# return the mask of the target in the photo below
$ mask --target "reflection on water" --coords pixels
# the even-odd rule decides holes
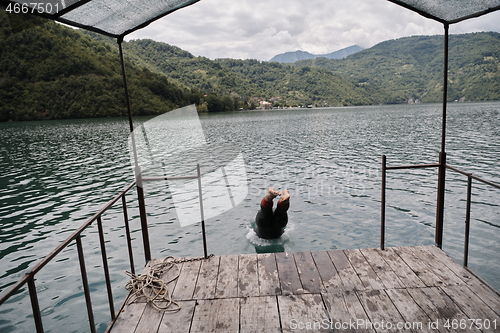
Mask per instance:
[[[208,253],[221,254],[361,248],[376,247],[379,243],[381,154],[387,155],[388,165],[436,163],[440,146],[441,118],[439,105],[406,105],[402,106],[361,107],[297,110],[255,111],[199,115],[207,144],[217,147],[229,143],[241,147],[248,181],[248,194],[235,208],[207,220]],[[102,119],[0,124],[0,217],[0,288],[3,292],[31,266],[50,251],[133,179],[127,144],[128,126],[125,119]],[[434,244],[434,231],[437,171],[433,169],[389,171],[387,187],[387,246]],[[500,138],[500,103],[457,104],[450,104],[447,146],[449,164],[499,183]],[[87,332],[88,327],[81,287],[74,246],[61,253],[36,279],[46,332],[58,332],[62,324],[67,331]],[[173,256],[200,256],[203,252],[200,223],[180,227],[171,190],[167,181],[145,185],[148,218],[153,257]],[[500,284],[497,278],[500,271],[500,190],[474,183],[469,266],[499,290]],[[462,260],[466,193],[466,177],[448,171],[443,249],[458,261]],[[263,196],[269,186],[290,191],[289,226],[281,239],[269,241],[258,239],[251,227]],[[122,215],[114,208],[103,217],[116,307],[122,302],[128,262]],[[83,237],[86,262],[98,330],[103,332],[109,319],[96,226],[91,228]],[[33,319],[28,315],[29,301],[25,291],[0,308],[0,332],[33,332]],[[141,269],[144,256],[135,196],[132,190],[128,200],[137,271]]]

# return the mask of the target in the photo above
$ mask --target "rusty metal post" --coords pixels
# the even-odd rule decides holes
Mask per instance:
[[[106,249],[105,244],[104,233],[102,223],[102,219],[100,215],[97,219],[98,232],[99,236],[100,246],[103,263],[103,266],[107,291],[108,301],[110,309],[111,320],[115,320],[115,314],[111,282],[108,263]]]
[[[465,230],[464,254],[464,259],[463,266],[467,267],[468,265],[468,258],[469,244],[470,222],[471,201],[472,181],[472,177],[468,175],[467,197],[466,209]]]
[[[204,258],[206,259],[208,258],[207,247],[206,239],[205,222],[204,218],[203,201],[202,193],[201,174],[200,166],[201,165],[197,164],[197,175],[199,192],[200,210],[201,217],[202,235],[204,251]]]
[[[385,219],[386,197],[386,156],[382,154],[382,174],[381,195],[381,221],[380,242],[380,246],[381,250],[385,250]]]
[[[136,184],[138,199],[142,233],[145,258],[146,263],[151,260],[151,254],[147,220],[145,204],[144,193],[141,170],[138,161],[137,153],[136,149],[134,129],[132,117],[131,108],[125,69],[122,46],[123,37],[117,40],[118,43],[121,63],[125,94],[128,116],[132,146],[134,156],[135,168]]]
[[[35,323],[36,331],[38,333],[43,333],[44,331],[43,327],[41,314],[37,295],[36,287],[34,281],[34,275],[30,273],[27,274],[30,274],[29,278],[27,282],[31,301],[33,315]]]
[[[444,42],[444,69],[443,94],[442,117],[441,151],[439,155],[438,187],[437,192],[436,217],[436,221],[435,242],[437,247],[442,248],[443,236],[444,207],[445,185],[446,161],[446,154],[445,150],[446,138],[446,124],[447,102],[448,78],[448,53],[449,31],[449,24],[445,22],[444,27],[445,31]]]
[[[90,333],[96,333],[96,327],[92,308],[90,292],[84,257],[83,248],[81,240],[81,235],[78,235],[76,238],[77,251],[80,265],[80,269],[82,278],[82,282],[84,293],[86,304],[90,328]]]
[[[129,259],[131,271],[134,275],[135,273],[135,267],[134,263],[133,254],[132,241],[130,233],[130,228],[128,218],[128,214],[127,210],[125,194],[122,197],[122,206],[124,217],[125,230],[127,242],[128,251],[129,255]]]
[[[445,185],[446,156],[447,153],[441,152],[439,156],[440,165],[438,168],[438,182],[437,195],[436,218],[435,243],[437,247],[442,248],[443,236],[444,207]]]

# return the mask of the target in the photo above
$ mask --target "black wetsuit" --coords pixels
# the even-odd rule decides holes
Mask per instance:
[[[260,238],[267,239],[275,239],[280,237],[283,233],[288,221],[287,211],[289,207],[289,200],[283,201],[279,201],[276,208],[273,213],[273,202],[268,202],[263,199],[261,202],[261,207],[256,217],[256,225],[254,229],[256,233]]]

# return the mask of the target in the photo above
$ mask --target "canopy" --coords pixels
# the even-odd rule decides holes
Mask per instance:
[[[111,37],[120,38],[138,29],[145,27],[150,23],[176,10],[190,5],[200,0],[48,0],[36,2],[32,0],[0,0],[0,4],[7,8],[9,7],[17,13],[21,12],[35,14],[73,26],[97,32]],[[388,0],[394,3],[414,11],[424,16],[446,24],[456,23],[466,19],[479,16],[500,9],[500,0]]]
[[[13,1],[7,0],[0,0],[0,4],[16,13],[26,13],[39,15],[56,21],[80,28],[93,31],[109,36],[117,38],[122,38],[126,35],[138,29],[145,27],[150,23],[181,8],[188,6],[200,0],[44,0],[46,1],[20,0]]]
[[[388,0],[390,1],[404,7],[414,11],[424,16],[446,24],[456,23],[467,19],[480,16],[500,9],[500,0]]]

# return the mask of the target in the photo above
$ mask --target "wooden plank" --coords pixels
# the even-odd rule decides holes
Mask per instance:
[[[146,303],[132,303],[125,306],[123,310],[120,313],[114,324],[111,329],[111,332],[128,333],[134,333],[137,326],[147,305]]]
[[[461,265],[456,262],[443,251],[435,246],[431,246],[424,248],[430,252],[445,265],[452,271],[463,281],[470,287],[473,287],[476,294],[498,314],[500,310],[500,296],[488,286],[484,283],[472,273],[465,268]]]
[[[374,328],[378,333],[383,332],[411,332],[411,330],[402,328],[403,329],[396,329],[398,323],[404,323],[404,320],[384,290],[371,290],[367,291],[360,291],[356,292],[360,301],[370,320],[369,322],[365,323],[365,328]]]
[[[304,293],[293,255],[294,254],[288,253],[276,253],[275,255],[280,283],[283,295],[295,294],[300,293]]]
[[[215,298],[223,298],[238,297],[238,255],[231,255],[229,256],[221,256],[220,261],[219,269],[219,273],[217,279]]]
[[[389,289],[401,288],[405,287],[403,283],[398,276],[387,263],[376,249],[360,249],[361,252],[366,259],[369,264],[374,271],[381,280],[385,287]]]
[[[282,332],[332,332],[329,325],[328,326],[329,321],[321,295],[317,294],[301,294],[297,295],[277,296],[278,300],[281,322],[282,328]],[[326,322],[326,325],[322,325]]]
[[[139,322],[135,331],[136,333],[143,332],[157,332],[164,313],[163,311],[159,311],[150,304],[147,305]]]
[[[451,299],[438,287],[427,287],[423,288],[415,288],[407,289],[407,292],[411,295],[413,299],[428,316],[430,319],[430,328],[435,330],[437,332],[481,332],[474,328],[463,330],[449,330],[444,326],[447,321],[455,320],[459,322],[468,319],[465,315]]]
[[[431,271],[430,267],[423,261],[417,256],[413,253],[409,247],[400,247],[396,248],[390,248],[386,250],[393,251],[402,258],[405,262],[425,284],[427,286],[440,286],[444,285],[443,281]]]
[[[485,303],[467,286],[461,285],[455,285],[453,286],[446,286],[441,288],[461,309],[470,319],[478,319],[482,321],[488,320],[491,322],[496,320],[497,326],[495,330],[493,327],[490,329],[480,329],[484,332],[500,332],[500,316],[498,315]]]
[[[426,285],[404,261],[390,248],[386,248],[386,250],[375,249],[391,268],[407,288],[421,287],[425,287]]]
[[[326,251],[317,251],[313,252],[310,252],[315,262],[319,274],[322,281],[322,285],[323,287],[322,292],[333,293],[337,293],[344,294],[344,288],[342,282],[338,273],[330,257]]]
[[[464,282],[469,285],[472,284],[481,284],[473,275],[462,266],[457,263],[450,257],[441,249],[435,246],[429,246],[424,249],[433,254],[435,258],[436,258],[442,262],[452,271]]]
[[[477,296],[495,312],[496,314],[500,316],[500,296],[486,285],[482,284],[476,285],[468,285],[469,287],[474,293]]]
[[[259,285],[259,295],[281,295],[281,290],[278,273],[275,256],[274,253],[268,253],[264,254],[257,254],[258,265]]]
[[[277,298],[274,296],[264,296],[260,297],[252,297],[240,298],[240,333],[271,333],[280,332],[281,328],[279,317]]]
[[[160,312],[143,302],[126,305],[111,329],[112,333],[133,332],[189,332],[218,332],[271,332],[280,331],[280,325],[284,332],[330,331],[338,325],[336,331],[375,332],[388,332],[387,327],[374,326],[383,322],[395,324],[407,322],[412,325],[423,323],[421,327],[413,326],[413,332],[481,332],[477,328],[469,326],[471,319],[497,321],[497,327],[482,330],[486,332],[500,331],[500,296],[491,290],[473,274],[455,262],[439,249],[433,246],[390,248],[385,251],[374,249],[267,254],[214,257],[210,259],[179,264],[181,270],[179,279],[168,284],[175,300],[184,299],[181,310],[177,313],[166,313]],[[467,329],[446,329],[445,322],[460,324],[461,320],[467,323]],[[175,273],[173,268],[163,278],[169,280]],[[280,293],[283,287],[283,295],[274,296]],[[150,265],[160,261],[152,260]],[[394,326],[392,331],[400,331]],[[143,273],[150,269],[149,264]],[[416,271],[425,282],[417,276]]]
[[[142,274],[146,274],[146,268],[148,270],[154,268],[158,270],[166,270],[164,269],[169,268],[159,277],[164,281],[168,283],[167,286],[172,291],[175,287],[177,281],[176,277],[180,274],[180,271],[182,267],[182,263],[174,263],[171,257],[161,259],[152,259],[148,264]]]
[[[296,264],[300,279],[302,284],[302,288],[306,291],[310,293],[321,293],[321,280],[317,269],[311,254],[310,252],[298,252],[293,254]]]
[[[359,249],[353,249],[351,250],[345,250],[344,253],[351,263],[359,278],[363,284],[366,289],[374,290],[379,289],[384,289],[384,285],[381,280],[377,275]]]
[[[239,332],[239,316],[240,308],[239,303],[239,298],[228,298],[226,299],[211,299],[199,300],[194,312],[190,333],[227,332]]]
[[[176,300],[191,300],[194,292],[197,280],[201,265],[201,261],[195,261],[191,262],[184,262],[182,265],[180,275],[174,288],[172,297]]]
[[[331,320],[330,326],[334,328],[336,332],[351,333],[356,333],[375,332],[375,329],[367,329],[362,323],[369,321],[369,319],[354,291],[346,291],[343,293],[323,293],[322,296]],[[358,325],[359,322],[362,325]]]
[[[209,299],[214,298],[220,259],[220,256],[215,256],[208,259],[203,259],[201,265],[193,295],[193,299]]]
[[[387,289],[386,292],[399,312],[405,320],[403,328],[405,327],[415,332],[428,332],[430,333],[437,331],[429,325],[431,321],[429,317],[414,300],[408,292],[404,289]]]
[[[259,296],[259,279],[257,265],[257,254],[247,254],[239,256],[239,264],[238,287],[238,297]]]
[[[424,261],[429,268],[432,273],[438,277],[442,281],[444,285],[452,285],[463,284],[463,281],[452,271],[430,252],[426,250],[427,247],[420,246],[416,246],[410,248],[414,255]]]
[[[170,313],[168,312],[164,313],[163,317],[158,330],[158,333],[169,333],[173,332],[180,333],[189,333],[190,328],[192,319],[194,314],[196,301],[183,301],[179,302],[180,308],[179,312]]]
[[[339,250],[329,250],[328,253],[339,275],[345,290],[353,291],[360,290],[364,290],[365,288],[362,282],[343,251]]]

